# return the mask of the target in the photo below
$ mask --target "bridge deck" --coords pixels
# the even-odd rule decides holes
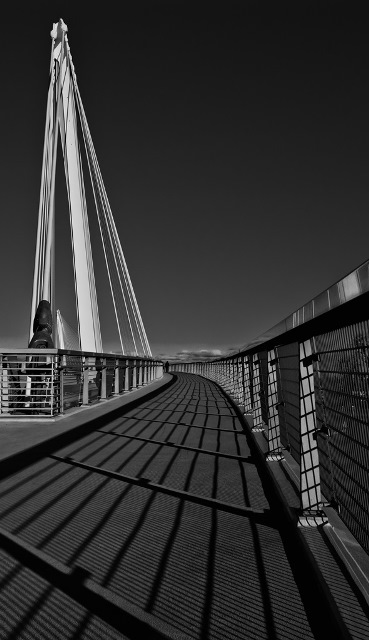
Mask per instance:
[[[1,527],[0,532],[0,638],[63,639],[129,638],[258,639],[302,639],[330,637],[314,594],[315,586],[307,584],[305,569],[275,505],[271,504],[268,488],[252,454],[243,427],[231,402],[216,385],[195,375],[180,374],[172,386],[77,441],[62,448],[0,482]]]

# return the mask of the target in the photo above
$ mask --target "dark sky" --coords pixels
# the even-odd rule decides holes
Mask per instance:
[[[52,23],[62,17],[69,27],[69,41],[84,105],[106,187],[148,336],[155,354],[235,348],[257,336],[368,258],[369,138],[368,22],[364,15],[365,3],[304,0],[289,2],[152,2],[100,3],[98,12],[80,2],[37,2],[27,10],[17,3],[2,17],[0,126],[1,200],[0,341],[3,346],[27,346],[47,90]],[[57,305],[70,323],[76,325],[66,192],[60,160],[57,179]],[[96,230],[96,215],[90,207],[91,228],[104,346],[106,352],[118,346]]]

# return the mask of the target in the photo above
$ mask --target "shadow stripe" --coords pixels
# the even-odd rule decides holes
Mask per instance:
[[[143,418],[132,416],[124,416],[123,420],[135,420],[138,422],[142,421],[151,422],[159,422],[163,424],[168,424],[184,426],[194,428],[211,430],[216,431],[220,431],[230,433],[235,433],[244,434],[244,430],[229,429],[225,429],[195,425],[187,423],[181,422],[174,422],[164,419],[160,420],[156,419]]]
[[[75,600],[89,611],[98,616],[125,636],[129,636],[130,640],[141,640],[146,637],[152,640],[190,640],[188,635],[173,628],[167,623],[163,622],[151,614],[134,605],[90,579],[88,572],[77,566],[72,569],[14,535],[0,528],[0,547],[23,565],[27,567]]]
[[[212,508],[246,517],[253,518],[256,522],[271,526],[271,513],[267,510],[260,510],[249,507],[244,507],[212,498],[205,497],[189,492],[175,489],[156,483],[152,482],[148,479],[130,476],[119,473],[103,468],[80,462],[71,458],[54,455],[50,455],[51,458],[63,463],[78,467],[117,480],[140,486],[155,491],[169,495]]]
[[[238,418],[236,414],[232,414],[216,413],[212,413],[205,411],[192,411],[188,409],[180,409],[162,408],[162,411],[168,411],[172,413],[178,412],[181,413],[187,413],[205,415],[220,417],[234,418]],[[148,410],[158,411],[159,407],[155,409],[150,408],[149,406]],[[144,407],[143,410],[145,409]]]
[[[127,438],[141,441],[158,445],[167,446],[186,450],[196,452],[228,458],[250,463],[255,463],[250,456],[245,457],[240,455],[223,453],[222,452],[205,449],[192,447],[184,445],[180,445],[172,442],[164,441],[160,441],[148,438],[145,438],[137,436],[133,436],[122,434],[112,431],[98,430],[98,432],[103,434]]]

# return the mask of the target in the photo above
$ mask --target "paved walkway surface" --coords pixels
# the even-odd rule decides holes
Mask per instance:
[[[64,416],[44,417],[40,420],[37,416],[25,416],[9,417],[5,414],[0,414],[0,462],[4,465],[5,461],[11,461],[12,456],[17,455],[24,451],[30,452],[35,448],[57,437],[61,439],[66,438],[69,432],[74,432],[93,422],[104,421],[105,416],[111,416],[114,411],[122,411],[129,405],[137,404],[148,396],[168,386],[172,381],[172,376],[165,373],[161,379],[152,382],[148,385],[95,404],[84,407],[69,409]]]
[[[94,424],[93,431],[62,447],[54,448],[38,459],[0,480],[0,639],[162,639],[166,638],[226,640],[271,639],[350,638],[337,612],[329,612],[300,549],[274,502],[265,476],[233,404],[216,385],[195,375],[179,374],[174,384],[132,408],[125,406],[112,420]],[[365,611],[361,610],[358,624],[365,632]]]

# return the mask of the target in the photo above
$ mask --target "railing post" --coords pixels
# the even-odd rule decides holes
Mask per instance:
[[[230,362],[231,361],[227,360],[224,362],[223,369],[223,374],[221,377],[221,384],[225,389],[227,392],[230,391]]]
[[[147,385],[148,383],[148,378],[149,374],[148,367],[149,365],[147,361],[143,360],[142,361],[142,368],[143,372],[142,375],[143,385]]]
[[[278,382],[277,378],[278,372],[278,360],[275,349],[268,351],[268,395],[267,399],[268,407],[268,453],[266,459],[268,461],[279,461],[284,459],[280,437],[280,431],[278,407],[279,400],[278,393]]]
[[[82,405],[85,405],[84,406],[89,404],[89,387],[88,389],[89,383],[89,358],[88,358],[84,356],[83,359],[83,388]]]
[[[114,373],[114,389],[113,396],[119,396],[119,358],[115,358]]]
[[[244,414],[246,421],[251,429],[253,428],[254,424],[254,415],[252,405],[252,384],[250,374],[250,356],[245,355],[243,361],[244,364],[243,369],[243,391],[244,399],[243,403],[244,407]]]
[[[230,368],[231,384],[230,393],[233,397],[234,399],[235,395],[235,390],[236,370],[236,361],[232,358],[230,361]]]
[[[243,402],[243,387],[242,383],[243,375],[243,364],[241,356],[238,356],[237,361],[237,404],[242,406]]]
[[[316,526],[327,522],[327,518],[322,511],[318,446],[317,437],[314,374],[313,362],[318,360],[318,356],[313,351],[312,341],[309,339],[300,344],[300,453],[300,495],[302,514],[299,519],[299,526]]]
[[[64,371],[67,366],[66,357],[67,356],[63,355],[61,356],[57,356],[59,359],[59,412],[61,415],[64,414]]]
[[[219,377],[220,363],[216,363],[216,364],[211,366],[212,370],[211,371],[211,379],[217,381],[219,380]]]
[[[127,358],[125,361],[125,372],[124,389],[124,393],[125,393],[129,392],[130,388],[130,382],[129,377],[130,379],[130,372],[129,361]]]
[[[144,365],[142,359],[136,361],[138,369],[138,374],[137,378],[138,380],[137,387],[140,388],[143,386],[144,382],[143,383]]]
[[[226,387],[229,381],[228,377],[229,373],[228,371],[229,365],[228,361],[224,361],[221,365],[220,372],[220,383],[221,385]]]
[[[132,362],[132,385],[131,389],[133,390],[137,388],[137,371],[136,360],[135,358]]]
[[[245,375],[247,358],[244,354],[242,357],[241,355],[241,370],[240,389],[241,403],[243,407],[245,407],[246,401],[245,377]]]
[[[100,358],[101,376],[101,383],[100,398],[104,401],[107,397],[107,371],[106,358]]]
[[[253,383],[252,381],[253,389],[253,424],[252,431],[257,432],[264,431],[264,428],[261,411],[261,393],[260,374],[259,357],[257,353],[252,356],[253,376]]]
[[[238,399],[238,358],[234,358],[232,361],[233,365],[233,389],[232,393],[234,400],[237,405]]]
[[[238,405],[239,402],[239,359],[237,356],[234,361],[234,394],[235,400]]]
[[[1,374],[0,383],[0,413],[9,413],[9,386],[7,365],[4,362],[3,356],[0,356],[0,370]]]
[[[237,379],[238,377],[237,386],[237,404],[242,407],[243,403],[243,360],[241,356],[239,356],[238,359],[238,374]]]

